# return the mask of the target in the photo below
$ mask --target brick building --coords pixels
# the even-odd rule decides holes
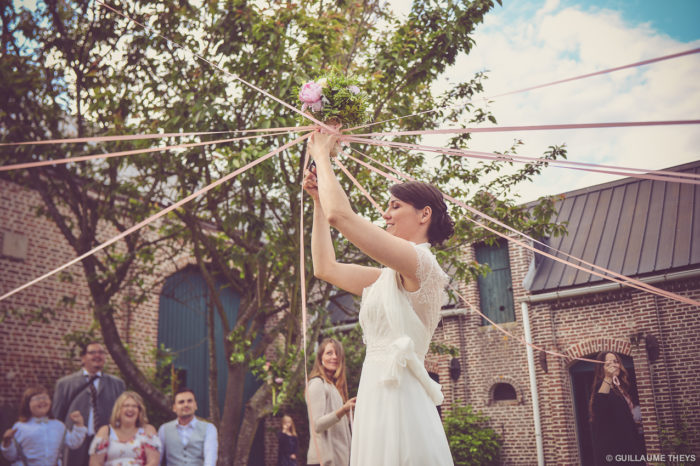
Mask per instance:
[[[75,263],[62,274],[56,274],[0,302],[0,310],[9,311],[0,327],[0,406],[16,405],[25,387],[34,384],[41,384],[51,389],[58,378],[78,368],[81,362],[75,357],[72,361],[68,356],[69,348],[63,340],[64,335],[74,332],[87,330],[93,321],[92,303],[82,266]],[[74,259],[76,255],[54,223],[36,212],[42,201],[37,193],[5,179],[0,179],[0,290],[5,293]],[[120,334],[140,368],[154,367],[153,351],[158,338],[159,296],[157,291],[146,302],[139,304],[138,308],[125,306],[125,311],[116,317]],[[162,276],[150,277],[155,282],[187,264],[188,259],[183,257],[180,264],[164,263],[160,269]],[[30,318],[33,310],[45,309],[46,321]],[[103,231],[105,240],[119,232]],[[62,304],[65,298],[75,301],[72,306]],[[117,369],[110,361],[106,370],[113,372]],[[5,423],[6,410],[0,410]],[[68,273],[73,277],[70,281],[64,278]]]
[[[663,436],[687,426],[692,452],[700,453],[700,345],[700,309],[639,291],[610,285],[596,278],[539,258],[511,243],[490,247],[476,244],[464,251],[465,258],[489,263],[493,272],[483,279],[461,287],[461,292],[472,303],[519,338],[523,333],[522,306],[526,303],[534,344],[574,357],[589,356],[600,350],[614,350],[625,356],[626,366],[634,372],[648,453],[662,452]],[[626,275],[637,277],[696,300],[700,299],[700,190],[697,186],[625,179],[564,194],[558,208],[558,221],[568,221],[568,236],[551,239],[551,246]],[[492,425],[503,438],[502,460],[506,464],[535,464],[539,461],[526,349],[517,339],[507,338],[469,309],[458,306],[445,309],[434,339],[459,348],[459,357],[429,355],[425,366],[443,385],[446,410],[452,403],[473,405],[491,418]],[[78,362],[67,360],[63,334],[88,328],[92,320],[90,296],[79,265],[70,269],[76,278],[70,283],[53,276],[0,304],[1,309],[55,308],[56,314],[47,322],[28,322],[24,317],[9,315],[0,325],[0,429],[13,420],[8,406],[16,404],[24,387],[37,382],[51,388],[57,378],[73,370]],[[592,368],[584,363],[534,353],[534,367],[544,460],[549,464],[585,464],[590,447],[585,412]],[[0,178],[0,290],[8,291],[75,257],[55,225],[34,213],[41,201],[37,194]],[[119,316],[120,331],[141,367],[154,367],[152,352],[156,344],[164,341],[164,311],[173,305],[157,292],[135,312]],[[154,280],[180,279],[191,272],[187,257],[164,268]],[[67,293],[76,300],[69,312],[54,305]],[[267,458],[274,462],[276,447],[273,434],[266,437]],[[700,174],[700,162],[673,169]]]
[[[636,382],[635,402],[640,405],[647,453],[670,452],[663,442],[663,435],[685,438],[690,452],[700,451],[700,308],[624,287],[540,257],[513,243],[502,242],[494,246],[475,244],[465,250],[463,259],[489,263],[492,272],[482,279],[460,287],[461,295],[517,338],[507,337],[466,306],[446,306],[433,340],[459,348],[459,358],[428,353],[425,364],[430,374],[442,384],[445,397],[443,411],[453,404],[470,404],[487,415],[502,438],[502,464],[522,465],[538,464],[538,451],[527,352],[520,339],[523,335],[522,307],[526,304],[534,345],[572,357],[591,357],[600,351],[617,351]],[[563,194],[557,206],[557,222],[568,222],[567,236],[549,240],[554,248],[622,274],[628,275],[700,301],[700,187],[636,179],[624,179]],[[546,464],[591,464],[591,444],[587,413],[593,370],[593,364],[534,352],[533,359],[541,432],[542,458]],[[339,329],[349,329],[353,320],[346,311],[352,304],[346,300],[342,312],[330,306]],[[274,435],[268,434],[266,442],[268,464],[277,457]],[[674,167],[669,170],[700,174],[700,162]],[[277,430],[279,419],[270,419],[268,429]]]
[[[668,452],[663,436],[685,437],[691,453],[700,454],[700,308],[618,285],[534,254],[510,242],[494,246],[474,245],[465,251],[466,258],[490,263],[493,272],[463,288],[463,296],[518,338],[508,338],[469,309],[447,310],[435,339],[444,339],[460,349],[461,375],[455,383],[450,379],[448,358],[431,358],[427,364],[439,373],[448,403],[469,403],[490,417],[493,426],[503,439],[502,459],[504,464],[538,464],[534,417],[526,351],[519,339],[523,334],[523,305],[528,310],[533,344],[572,357],[592,357],[599,351],[614,351],[623,355],[624,364],[637,381],[635,398],[641,409],[647,453]],[[700,301],[700,186],[630,178],[566,193],[558,203],[558,222],[568,222],[568,235],[550,240],[551,247],[631,277]],[[591,442],[586,410],[594,365],[534,351],[534,367],[544,460],[548,464],[590,464]],[[672,168],[677,171],[700,174],[700,161]]]

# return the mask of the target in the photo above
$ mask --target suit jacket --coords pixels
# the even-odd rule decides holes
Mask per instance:
[[[64,421],[69,430],[73,424],[68,415],[75,410],[80,411],[87,425],[91,406],[90,389],[86,384],[87,380],[82,369],[74,373],[59,379],[55,388],[52,406],[52,412],[55,418]],[[103,372],[100,378],[97,393],[97,416],[100,424],[95,426],[95,432],[102,426],[108,424],[115,401],[125,390],[125,383],[119,378]]]

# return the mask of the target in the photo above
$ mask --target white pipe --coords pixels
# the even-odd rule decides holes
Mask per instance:
[[[615,282],[589,286],[580,288],[565,290],[527,296],[521,299],[522,302],[529,302],[533,303],[559,299],[603,292],[619,289],[627,286]],[[700,269],[691,270],[661,274],[648,277],[638,278],[639,281],[650,284],[653,283],[690,278],[700,276]]]
[[[528,344],[526,348],[532,405],[535,431],[538,462],[538,466],[545,466],[544,456],[542,432],[540,420],[540,412],[538,398],[533,349],[531,345],[532,343],[529,318],[528,307],[526,302],[522,302],[521,306],[524,334],[525,340]]]
[[[467,315],[467,309],[465,308],[451,308],[453,309],[448,309],[440,311],[440,316],[443,317],[450,317],[454,316]]]

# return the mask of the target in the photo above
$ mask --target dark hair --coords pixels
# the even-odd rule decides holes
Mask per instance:
[[[428,239],[432,245],[438,245],[453,235],[454,231],[454,222],[449,215],[442,194],[438,189],[431,185],[426,183],[415,181],[411,181],[400,184],[391,185],[390,191],[396,198],[411,205],[417,209],[422,209],[428,205],[432,211],[430,224],[428,230]]]
[[[620,385],[619,387],[616,386],[609,391],[614,394],[622,397],[629,398],[630,386],[628,375],[621,358],[618,354],[612,351],[603,351],[598,353],[595,359],[601,362],[595,365],[591,394],[589,401],[589,414],[590,422],[592,423],[594,419],[593,406],[593,402],[595,395],[598,391],[605,377],[605,360],[607,354],[613,354],[618,362],[620,368],[620,372],[618,378]]]
[[[43,394],[50,395],[48,391],[45,387],[38,385],[34,385],[29,387],[24,391],[20,404],[18,420],[21,422],[27,422],[32,416],[31,411],[29,406],[31,398],[36,395]],[[53,418],[50,409],[47,417]]]
[[[191,393],[196,399],[196,395],[192,389],[187,387],[179,387],[181,388],[177,389],[173,395],[173,405],[174,403],[177,395],[181,394],[182,393]]]
[[[80,346],[80,354],[79,354],[81,357],[86,355],[87,353],[87,348],[91,345],[98,345],[102,346],[102,343],[98,341],[94,340],[91,340],[86,342]]]

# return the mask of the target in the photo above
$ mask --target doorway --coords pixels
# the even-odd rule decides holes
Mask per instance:
[[[573,399],[580,459],[583,466],[594,465],[593,449],[591,428],[589,420],[589,403],[594,375],[595,362],[578,361],[569,368],[571,378]],[[632,358],[618,353],[629,376],[630,382],[630,398],[635,406],[639,404],[636,380],[636,375]],[[588,359],[595,359],[598,353],[594,353],[584,356]]]

